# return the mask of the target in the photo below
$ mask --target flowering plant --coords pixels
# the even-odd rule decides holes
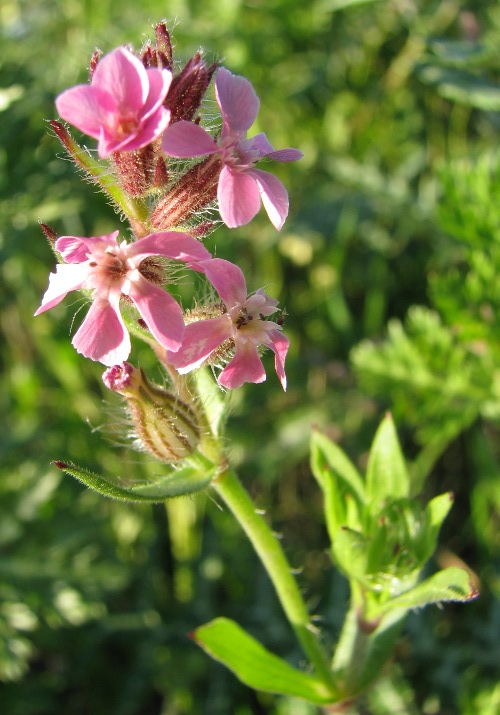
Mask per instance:
[[[288,194],[278,178],[254,166],[264,157],[287,163],[303,156],[298,149],[274,150],[264,133],[247,138],[260,104],[249,81],[216,64],[207,66],[199,52],[179,71],[175,70],[169,33],[164,23],[157,24],[155,42],[146,44],[138,57],[125,47],[91,59],[91,83],[64,91],[55,102],[61,117],[98,142],[98,160],[78,144],[62,121],[51,121],[52,128],[78,167],[104,191],[130,227],[130,238],[119,237],[119,230],[98,237],[58,236],[52,228],[42,225],[59,261],[36,315],[57,306],[70,291],[79,291],[92,304],[72,343],[85,356],[105,365],[104,385],[122,396],[134,433],[134,445],[168,466],[166,475],[146,484],[122,485],[62,459],[54,465],[106,496],[134,502],[155,502],[212,487],[237,518],[267,570],[286,615],[310,663],[310,671],[300,670],[274,655],[231,620],[219,618],[197,629],[193,639],[252,688],[301,697],[332,712],[353,700],[378,677],[392,653],[404,615],[410,609],[447,600],[467,600],[476,595],[465,570],[451,567],[424,579],[421,572],[435,547],[439,529],[451,505],[451,494],[442,494],[423,506],[416,505],[409,473],[390,417],[386,417],[376,435],[364,478],[333,442],[320,433],[312,434],[311,469],[323,492],[332,561],[351,583],[351,606],[333,657],[317,632],[281,546],[239,482],[231,466],[224,438],[225,391],[266,380],[262,351],[271,348],[280,384],[286,390],[285,361],[289,343],[284,331],[276,300],[260,289],[250,294],[240,267],[213,255],[204,244],[218,221],[205,217],[218,209],[223,222],[230,228],[247,224],[257,213],[262,202],[275,228],[281,229],[288,213]],[[173,265],[185,275],[200,276],[212,297],[184,311],[168,290]],[[130,335],[150,345],[163,372],[165,387],[153,383],[143,370],[128,362],[133,350]],[[218,139],[202,128],[202,101],[214,75],[216,97],[223,122]],[[169,158],[195,160],[182,164]]]

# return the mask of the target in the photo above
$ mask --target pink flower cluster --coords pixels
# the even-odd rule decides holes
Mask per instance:
[[[78,353],[111,367],[126,361],[132,349],[123,304],[131,304],[141,325],[147,329],[152,339],[164,349],[165,360],[182,374],[198,368],[225,347],[224,366],[217,380],[224,388],[236,388],[247,382],[259,383],[266,379],[260,355],[261,346],[275,352],[275,368],[284,390],[286,386],[284,365],[289,343],[278,323],[268,319],[277,309],[277,302],[260,290],[249,296],[243,274],[236,265],[212,256],[196,237],[180,229],[156,230],[154,219],[133,241],[119,240],[119,231],[96,237],[62,236],[53,245],[60,259],[36,315],[57,306],[70,291],[82,291],[92,304],[72,342]],[[219,67],[215,84],[216,97],[222,116],[222,131],[217,142],[200,124],[194,114],[215,67],[206,71],[198,55],[187,71],[175,77],[160,51],[150,51],[141,59],[122,46],[97,61],[90,83],[68,89],[55,100],[61,117],[98,141],[98,155],[102,160],[112,156],[117,169],[127,169],[127,155],[155,156],[157,174],[171,157],[185,159],[206,156],[217,158],[218,164],[210,164],[210,180],[214,182],[221,218],[230,228],[246,224],[256,215],[262,202],[273,225],[280,230],[288,214],[288,196],[285,187],[275,176],[254,166],[263,158],[286,162],[298,160],[303,154],[295,149],[274,150],[264,133],[247,139],[247,133],[257,117],[260,102],[249,81]],[[206,277],[220,297],[218,312],[207,318],[185,320],[181,307],[165,288],[165,262],[176,261]],[[187,196],[196,169],[184,175],[170,191],[163,205],[166,213],[173,196]],[[210,192],[204,187],[203,200],[210,200]],[[187,96],[185,112],[178,103]],[[174,116],[194,118],[174,120]],[[152,58],[157,60],[157,66],[151,66]],[[59,127],[58,136],[67,130]]]

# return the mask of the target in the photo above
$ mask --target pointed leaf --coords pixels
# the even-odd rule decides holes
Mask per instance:
[[[321,460],[323,457],[323,464],[327,463],[331,470],[350,487],[352,492],[362,501],[364,497],[364,486],[362,478],[356,468],[352,463],[344,452],[332,441],[325,435],[317,431],[313,431],[311,441],[313,460],[312,465],[315,470],[315,475],[324,490],[327,479],[324,478]]]
[[[355,529],[360,527],[360,517],[364,500],[364,487],[362,479],[355,467],[339,447],[320,432],[314,431],[311,438],[311,469],[324,494],[326,521],[331,541],[340,527],[345,526]]]
[[[369,616],[371,618],[378,618],[391,611],[402,609],[406,610],[423,607],[429,604],[447,602],[467,602],[477,597],[479,593],[472,584],[469,572],[464,569],[456,567],[451,567],[438,572],[413,588],[383,604],[379,608],[373,609]]]
[[[432,555],[436,549],[437,545],[438,535],[442,524],[453,504],[453,494],[449,492],[434,497],[426,506],[426,518],[427,522],[425,526],[421,548],[422,550],[420,556],[424,564]]]
[[[372,513],[376,513],[387,500],[410,496],[410,485],[409,476],[392,418],[388,413],[376,433],[371,449],[366,473],[366,485],[367,497]]]
[[[293,668],[285,661],[271,653],[233,621],[225,618],[218,618],[199,628],[193,634],[194,640],[211,656],[233,671],[240,681],[256,690],[298,697],[317,704],[324,704],[334,700],[335,696],[322,681],[311,675]]]
[[[368,541],[360,532],[344,527],[339,529],[332,536],[332,557],[335,564],[349,579],[355,579],[364,582],[367,569]]]
[[[93,490],[104,496],[122,501],[137,502],[161,502],[168,498],[198,491],[208,485],[212,476],[211,472],[194,473],[194,469],[176,472],[155,483],[137,485],[133,487],[122,487],[108,479],[72,463],[57,460],[53,462],[56,467],[73,477]],[[179,481],[175,480],[178,476]]]

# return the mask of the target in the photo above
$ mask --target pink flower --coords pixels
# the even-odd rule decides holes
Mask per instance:
[[[109,366],[121,363],[127,359],[131,350],[130,338],[120,312],[120,300],[123,295],[127,296],[135,305],[154,338],[164,347],[174,352],[179,349],[183,338],[184,326],[182,310],[171,295],[145,278],[141,273],[141,261],[152,256],[161,256],[188,263],[195,269],[197,261],[210,258],[210,254],[198,241],[188,234],[177,232],[163,232],[151,234],[133,243],[117,242],[118,232],[91,238],[68,236],[60,237],[54,245],[67,263],[56,265],[56,273],[50,274],[48,288],[35,316],[59,304],[71,290],[93,290],[93,302],[84,321],[75,335],[72,342],[77,351],[85,356]]]
[[[228,340],[233,340],[235,350],[234,355],[217,379],[221,385],[230,389],[236,388],[247,382],[259,383],[265,380],[266,376],[258,349],[260,345],[271,348],[275,354],[275,368],[282,385],[286,390],[286,381],[284,364],[289,344],[288,339],[282,334],[280,325],[264,319],[277,310],[277,301],[271,298],[261,290],[248,297],[245,279],[242,272],[236,265],[221,259],[212,259],[199,262],[197,266],[206,276],[216,289],[225,305],[227,311],[217,317],[190,323],[186,327],[183,343],[179,351],[166,353],[169,361],[182,375],[202,365],[221,344]]]
[[[283,162],[288,162],[300,159],[303,155],[298,149],[286,149],[275,151],[263,133],[247,139],[245,134],[255,121],[259,108],[259,100],[250,82],[243,77],[233,75],[226,68],[219,68],[215,85],[217,101],[224,121],[219,146],[211,136],[197,124],[182,120],[171,125],[164,134],[163,147],[165,152],[174,157],[185,158],[218,153],[224,165],[219,178],[218,195],[220,214],[225,224],[231,228],[247,224],[259,211],[261,198],[272,224],[280,231],[288,213],[288,194],[282,183],[275,177],[267,172],[254,168],[254,164],[265,157]]]
[[[117,151],[132,151],[148,145],[161,135],[169,124],[170,112],[163,105],[170,86],[172,76],[170,71],[153,68],[146,69],[138,58],[123,46],[114,50],[102,58],[97,65],[90,84],[78,85],[60,94],[56,100],[56,107],[61,117],[88,135],[98,140],[98,155],[103,159]]]

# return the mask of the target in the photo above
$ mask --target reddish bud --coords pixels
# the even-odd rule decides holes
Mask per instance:
[[[201,102],[213,75],[218,66],[217,62],[207,67],[200,53],[196,53],[173,79],[169,92],[165,101],[165,106],[171,110],[171,123],[181,120],[191,121],[200,107]]]
[[[73,142],[72,138],[69,132],[66,128],[60,121],[54,120],[50,120],[50,124],[56,135],[59,139],[65,148],[72,154]]]
[[[189,232],[194,238],[200,240],[207,236],[215,229],[217,225],[217,221],[204,221],[196,226],[190,227]]]
[[[165,67],[171,70],[173,66],[173,58],[172,45],[170,35],[164,22],[159,22],[155,28],[157,50],[163,54],[167,63]]]
[[[169,179],[167,167],[165,161],[162,157],[158,157],[156,163],[153,184],[156,188],[161,188],[166,186]]]
[[[114,152],[112,156],[116,172],[124,189],[133,197],[138,197],[144,195],[150,189],[154,182],[155,174],[155,152],[152,144],[135,151]]]
[[[55,245],[54,244],[58,237],[56,232],[50,227],[44,223],[40,222],[40,227],[44,234],[47,239],[51,245]]]
[[[96,49],[92,55],[90,60],[89,67],[89,80],[92,80],[95,70],[100,59],[102,55],[103,54],[101,50]]]
[[[211,156],[192,167],[172,188],[158,203],[151,216],[151,224],[157,231],[175,227],[182,224],[192,217],[194,213],[207,206],[216,199],[218,182],[222,164],[217,156]]]
[[[172,48],[170,36],[166,27],[165,23],[159,23],[155,28],[156,42],[153,46],[149,40],[144,46],[141,55],[141,60],[146,68],[155,67],[161,69],[173,70]]]

